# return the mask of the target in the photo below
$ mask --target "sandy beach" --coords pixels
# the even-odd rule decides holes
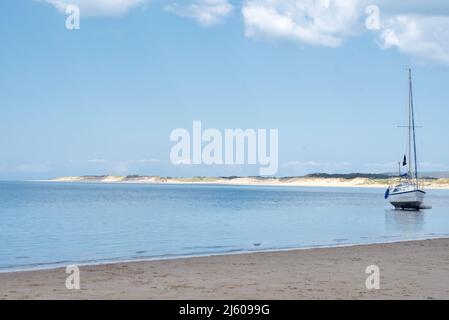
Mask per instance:
[[[7,299],[449,299],[449,239],[428,240],[358,246],[244,254],[141,262],[121,263],[80,267],[81,290],[67,290],[65,286],[66,273],[64,268],[36,271],[5,273],[0,273],[0,299]],[[380,269],[380,290],[367,290],[365,284],[367,276],[364,271],[368,265],[377,265]]]

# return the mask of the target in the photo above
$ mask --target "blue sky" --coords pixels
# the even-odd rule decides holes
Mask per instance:
[[[170,132],[177,128],[191,128],[193,120],[201,120],[204,128],[279,128],[279,176],[300,175],[313,172],[385,172],[395,170],[395,163],[404,153],[405,131],[396,127],[406,122],[407,102],[407,65],[414,69],[415,99],[417,122],[424,127],[418,131],[419,160],[423,171],[449,171],[448,127],[449,39],[449,5],[442,1],[394,1],[330,0],[236,1],[214,0],[173,1],[117,0],[48,0],[2,0],[0,8],[0,179],[37,179],[67,175],[102,174],[139,174],[173,176],[216,175],[257,175],[259,166],[175,166],[170,163]],[[81,12],[81,30],[66,30],[64,7],[70,3],[79,5]],[[380,8],[380,26],[369,30],[365,26],[366,6],[373,3]]]

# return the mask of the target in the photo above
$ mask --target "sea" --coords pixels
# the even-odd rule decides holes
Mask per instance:
[[[432,209],[420,211],[395,211],[384,199],[384,190],[373,188],[333,188],[305,187],[204,185],[65,183],[43,182],[0,182],[0,272],[54,268],[70,265],[85,265],[127,261],[136,261],[210,255],[356,245],[449,237],[449,190],[428,190],[426,205],[431,205]]]

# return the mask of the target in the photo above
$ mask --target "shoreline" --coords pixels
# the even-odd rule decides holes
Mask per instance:
[[[115,258],[100,260],[83,261],[79,262],[74,261],[69,263],[60,264],[54,263],[54,264],[48,262],[47,267],[41,266],[30,267],[24,266],[15,268],[0,270],[0,275],[6,274],[30,272],[49,271],[65,268],[68,265],[76,265],[80,267],[91,267],[120,264],[125,263],[139,263],[163,261],[180,260],[202,258],[225,256],[233,256],[255,254],[300,251],[323,249],[361,247],[375,245],[391,244],[433,240],[449,240],[449,234],[439,236],[437,235],[433,237],[427,236],[420,238],[414,238],[397,240],[360,243],[345,243],[327,244],[301,247],[271,248],[256,250],[241,250],[237,249],[233,251],[212,253],[206,253],[192,254],[165,256],[145,257],[135,259],[129,258]]]
[[[449,260],[449,237],[427,240],[406,240],[397,242],[303,249],[291,249],[259,252],[166,259],[162,260],[122,262],[107,264],[80,266],[81,274],[81,290],[70,291],[65,288],[66,273],[64,267],[43,270],[0,273],[0,299],[203,299],[376,299],[380,298],[393,299],[403,298],[418,299],[436,298],[441,299],[449,299],[449,285],[447,260]],[[364,273],[367,265],[378,265],[381,271],[381,290],[369,291],[364,286],[367,275]]]

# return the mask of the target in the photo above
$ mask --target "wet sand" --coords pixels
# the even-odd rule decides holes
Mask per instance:
[[[65,268],[24,272],[0,273],[0,299],[449,299],[449,239],[428,240],[346,247],[216,256],[156,261],[121,263],[80,267],[81,290],[67,290],[65,286],[66,277]],[[365,271],[368,265],[377,265],[380,269],[380,290],[367,290],[365,285],[366,277]]]

